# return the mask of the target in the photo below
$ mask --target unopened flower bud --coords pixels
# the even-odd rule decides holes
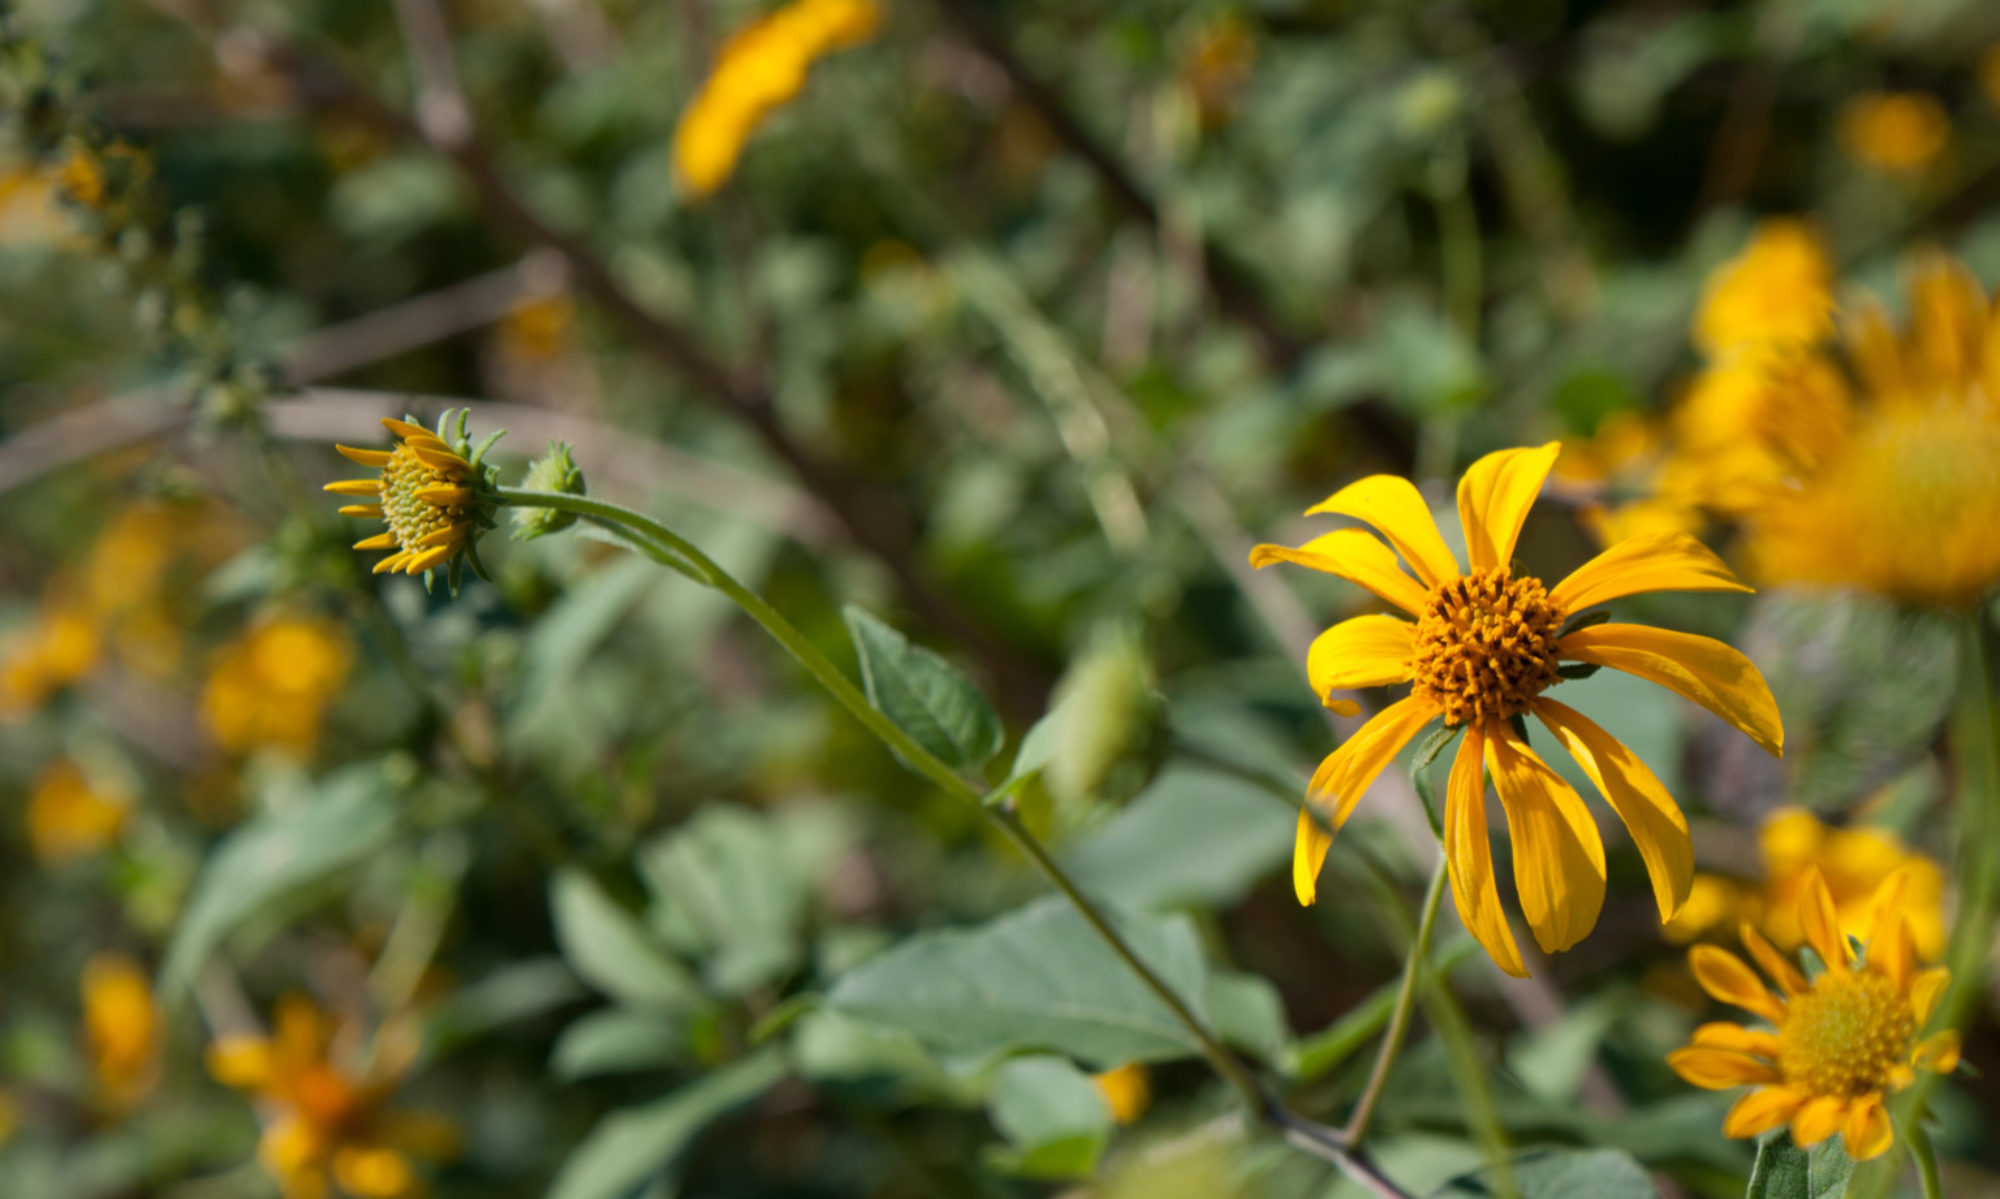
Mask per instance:
[[[585,483],[582,473],[572,460],[570,444],[552,440],[548,452],[533,462],[521,485],[524,489],[572,495],[585,495]],[[515,523],[514,539],[524,541],[562,530],[573,524],[576,518],[574,513],[548,508],[520,506],[512,510]]]

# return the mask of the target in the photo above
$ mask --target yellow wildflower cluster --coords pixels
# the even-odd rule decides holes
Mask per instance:
[[[99,1101],[112,1112],[128,1111],[147,1095],[157,1081],[164,1029],[162,1016],[152,993],[148,977],[138,963],[120,953],[99,953],[86,964],[81,980],[84,1042],[93,1067]]]
[[[1137,1063],[1127,1063],[1113,1069],[1092,1076],[1093,1085],[1117,1124],[1128,1125],[1136,1122],[1151,1104],[1151,1085],[1149,1073],[1144,1065]]]
[[[574,299],[565,291],[524,301],[512,308],[498,324],[497,335],[502,352],[512,359],[528,362],[540,362],[559,357],[569,349],[575,321],[576,309]]]
[[[1866,168],[1889,175],[1911,175],[1924,169],[1941,155],[1951,135],[1950,119],[1942,105],[1932,95],[1910,92],[1866,92],[1852,98],[1843,106],[1838,123],[1840,143],[1847,154]]]
[[[1859,938],[1869,930],[1870,904],[1884,881],[1899,872],[1906,881],[1896,895],[1919,956],[1929,959],[1941,953],[1945,942],[1943,870],[1933,860],[1911,850],[1887,830],[1861,826],[1846,828],[1829,827],[1804,808],[1788,807],[1771,815],[1758,836],[1764,877],[1751,882],[1708,873],[1696,874],[1688,902],[1665,930],[1670,939],[1687,941],[1750,924],[1788,953],[1805,942],[1797,915],[1806,880],[1816,872],[1828,887],[1842,932]]]
[[[767,114],[797,96],[814,61],[830,53],[864,42],[875,34],[882,16],[873,0],[798,0],[735,32],[723,45],[708,78],[682,114],[674,137],[673,160],[679,185],[688,196],[706,197],[730,177],[746,143]]]
[[[423,1190],[413,1157],[444,1158],[457,1152],[456,1130],[441,1117],[391,1110],[388,1105],[419,1048],[412,1029],[394,1021],[379,1030],[365,1061],[359,1028],[341,1026],[308,999],[293,994],[278,1002],[271,1037],[232,1036],[219,1039],[208,1050],[209,1071],[220,1082],[253,1095],[268,1115],[258,1157],[279,1184],[286,1199],[326,1199],[336,1192],[355,1199],[412,1199]]]
[[[123,830],[133,808],[132,797],[112,780],[92,776],[75,762],[64,758],[44,769],[35,782],[25,811],[30,844],[38,862],[57,865],[96,853],[111,844]]]
[[[234,641],[217,652],[202,698],[202,718],[220,746],[240,755],[259,749],[271,749],[305,758],[313,752],[327,710],[346,682],[353,658],[352,642],[341,623],[317,618],[287,615],[262,620],[245,629]]]

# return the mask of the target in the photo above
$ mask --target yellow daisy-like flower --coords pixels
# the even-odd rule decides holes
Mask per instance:
[[[494,523],[478,497],[484,478],[480,464],[484,449],[500,435],[496,433],[474,453],[465,446],[464,413],[459,415],[457,436],[449,443],[443,433],[452,416],[448,412],[435,433],[407,420],[384,418],[382,423],[399,441],[388,451],[336,446],[337,451],[355,463],[380,469],[378,478],[340,481],[326,485],[325,491],[368,501],[340,508],[341,515],[379,518],[389,525],[388,531],[355,543],[355,550],[395,550],[373,566],[374,573],[397,571],[413,575],[448,565],[454,590],[458,583],[460,560],[469,555],[477,571],[476,536]]]
[[[1660,782],[1627,748],[1582,714],[1541,694],[1564,679],[1566,662],[1620,669],[1661,684],[1717,713],[1774,755],[1781,752],[1782,731],[1774,698],[1752,662],[1713,639],[1639,625],[1573,621],[1595,604],[1657,590],[1748,591],[1712,553],[1687,534],[1672,532],[1633,538],[1608,548],[1551,589],[1511,566],[1518,533],[1559,452],[1559,443],[1488,454],[1467,470],[1456,495],[1472,568],[1462,573],[1416,488],[1403,478],[1380,474],[1358,481],[1308,511],[1349,516],[1370,525],[1388,544],[1360,529],[1338,529],[1297,548],[1261,544],[1250,555],[1254,567],[1284,560],[1328,572],[1366,588],[1415,619],[1366,614],[1335,626],[1314,640],[1307,664],[1313,690],[1327,703],[1336,690],[1410,682],[1411,695],[1379,712],[1317,768],[1300,814],[1293,878],[1301,902],[1310,904],[1332,837],[1314,817],[1337,830],[1381,771],[1418,732],[1436,718],[1465,733],[1446,787],[1445,840],[1454,900],[1465,923],[1505,971],[1527,973],[1499,902],[1488,836],[1482,765],[1491,770],[1513,837],[1516,885],[1526,919],[1543,951],[1567,950],[1594,926],[1605,891],[1605,857],[1596,825],[1579,796],[1529,746],[1518,718],[1533,714],[1559,739],[1628,827],[1649,870],[1662,920],[1671,918],[1688,894],[1693,862],[1687,822]]]
[[[457,1151],[457,1132],[441,1117],[389,1110],[388,1104],[418,1049],[414,1034],[399,1025],[387,1026],[379,1033],[372,1063],[365,1069],[349,1068],[338,1051],[358,1048],[357,1029],[343,1029],[309,1000],[293,994],[278,1002],[272,1037],[230,1037],[217,1040],[208,1051],[209,1070],[220,1082],[253,1095],[269,1113],[258,1155],[288,1199],[326,1199],[335,1188],[354,1199],[411,1199],[423,1191],[413,1157],[445,1158]]]
[[[1711,358],[1721,358],[1741,349],[1816,344],[1833,334],[1833,267],[1817,235],[1807,223],[1794,219],[1774,219],[1759,223],[1746,250],[1711,274],[1694,318],[1693,333],[1696,346]]]
[[[153,997],[148,977],[135,961],[119,953],[99,953],[86,962],[81,981],[84,1038],[95,1073],[98,1094],[112,1111],[128,1110],[146,1096],[157,1080],[164,1031],[162,1016]]]
[[[723,45],[711,73],[682,114],[674,135],[673,158],[676,176],[684,192],[696,198],[708,196],[730,177],[747,141],[768,114],[794,98],[803,87],[811,65],[826,54],[867,41],[879,27],[882,12],[871,0],[797,0],[734,33]]]
[[[237,755],[268,747],[302,758],[312,755],[327,710],[345,684],[352,661],[352,644],[342,625],[333,621],[297,616],[282,616],[259,621],[216,654],[200,703],[204,722],[223,748]]]
[[[1905,880],[1900,874],[1885,881],[1875,900],[1864,958],[1856,955],[1842,931],[1832,895],[1815,871],[1808,875],[1800,897],[1799,922],[1825,970],[1811,979],[1748,924],[1741,929],[1744,945],[1779,989],[1771,990],[1743,960],[1721,948],[1705,944],[1692,949],[1689,963],[1704,991],[1764,1019],[1770,1028],[1753,1028],[1725,1022],[1708,1023],[1695,1030],[1690,1044],[1668,1055],[1668,1063],[1685,1080],[1705,1089],[1754,1088],[1737,1101],[1723,1122],[1728,1137],[1751,1138],[1789,1122],[1794,1142],[1809,1147],[1839,1132],[1851,1157],[1862,1161],[1882,1155],[1894,1141],[1884,1096],[1909,1086],[1918,1070],[1946,1073],[1956,1068],[1960,1052],[1958,1033],[1949,1030],[1919,1038],[1950,978],[1943,967],[1920,971],[1898,894]]]
[[[1950,119],[1941,103],[1927,94],[1912,92],[1867,92],[1851,98],[1843,107],[1839,117],[1839,138],[1846,153],[1861,165],[1889,175],[1910,175],[1922,170],[1943,152],[1951,132]]]

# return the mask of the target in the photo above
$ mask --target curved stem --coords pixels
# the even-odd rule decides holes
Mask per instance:
[[[1920,1178],[1923,1199],[1945,1199],[1936,1153],[1922,1122],[1923,1112],[1919,1109],[1911,1112],[1905,1123],[1905,1135]]]
[[[1341,1135],[1347,1146],[1360,1146],[1365,1136],[1371,1119],[1406,1034],[1417,994],[1419,977],[1427,963],[1432,935],[1447,875],[1447,861],[1441,856],[1431,876],[1420,913],[1417,931],[1406,961],[1398,993],[1388,1026],[1366,1084]]]

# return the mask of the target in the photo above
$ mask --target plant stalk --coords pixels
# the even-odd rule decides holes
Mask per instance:
[[[1342,1140],[1350,1147],[1359,1146],[1364,1140],[1369,1124],[1406,1035],[1417,995],[1419,978],[1427,963],[1429,948],[1447,877],[1447,862],[1441,855],[1430,879],[1420,912],[1416,934],[1406,960],[1399,989],[1389,1022],[1368,1079],[1347,1123],[1341,1131]]]

